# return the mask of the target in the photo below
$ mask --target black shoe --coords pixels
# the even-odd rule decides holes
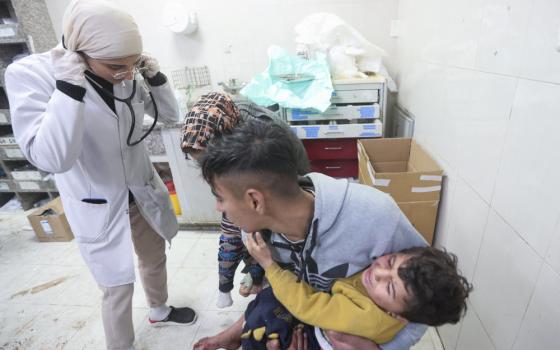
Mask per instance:
[[[170,305],[171,311],[168,316],[164,319],[160,321],[156,321],[149,319],[150,326],[158,327],[162,326],[183,325],[190,325],[196,322],[197,316],[196,312],[192,309],[188,307],[176,308]]]

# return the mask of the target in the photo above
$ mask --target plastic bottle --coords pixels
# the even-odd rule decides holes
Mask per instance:
[[[174,211],[177,216],[181,216],[182,212],[178,198],[176,192],[173,181],[169,180],[164,182],[168,190],[173,207]]]

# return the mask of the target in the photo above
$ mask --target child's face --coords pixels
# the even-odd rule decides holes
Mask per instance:
[[[381,308],[388,312],[398,315],[406,310],[407,301],[411,297],[406,288],[403,282],[398,275],[398,268],[409,258],[406,254],[395,253],[382,256],[376,259],[362,275],[362,282],[370,298]]]

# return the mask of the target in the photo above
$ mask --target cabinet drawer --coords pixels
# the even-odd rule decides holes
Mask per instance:
[[[311,168],[313,172],[319,172],[328,175],[332,177],[339,177],[343,178],[350,177],[358,177],[358,160],[311,160],[310,162]]]
[[[334,103],[370,103],[379,102],[379,90],[337,90],[335,89],[332,95],[331,102]]]
[[[338,106],[334,104],[329,107],[325,112],[321,113],[312,109],[299,109],[295,108],[286,110],[286,119],[290,122],[296,122],[328,120],[345,120],[376,119],[380,117],[380,109],[379,104],[375,103],[368,105],[355,105]]]
[[[310,160],[327,160],[350,159],[357,159],[357,148],[356,139],[305,139],[302,140]]]
[[[365,138],[382,137],[383,125],[377,121],[373,123],[355,124],[317,125],[290,125],[294,133],[301,139],[324,139],[357,138]]]

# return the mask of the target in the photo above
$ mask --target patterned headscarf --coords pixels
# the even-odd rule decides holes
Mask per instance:
[[[210,139],[216,135],[230,132],[238,123],[240,116],[239,110],[231,99],[227,95],[217,92],[211,92],[200,97],[200,98],[186,115],[182,131],[182,138],[181,147],[183,152],[187,153],[189,149],[204,150],[207,146]]]

